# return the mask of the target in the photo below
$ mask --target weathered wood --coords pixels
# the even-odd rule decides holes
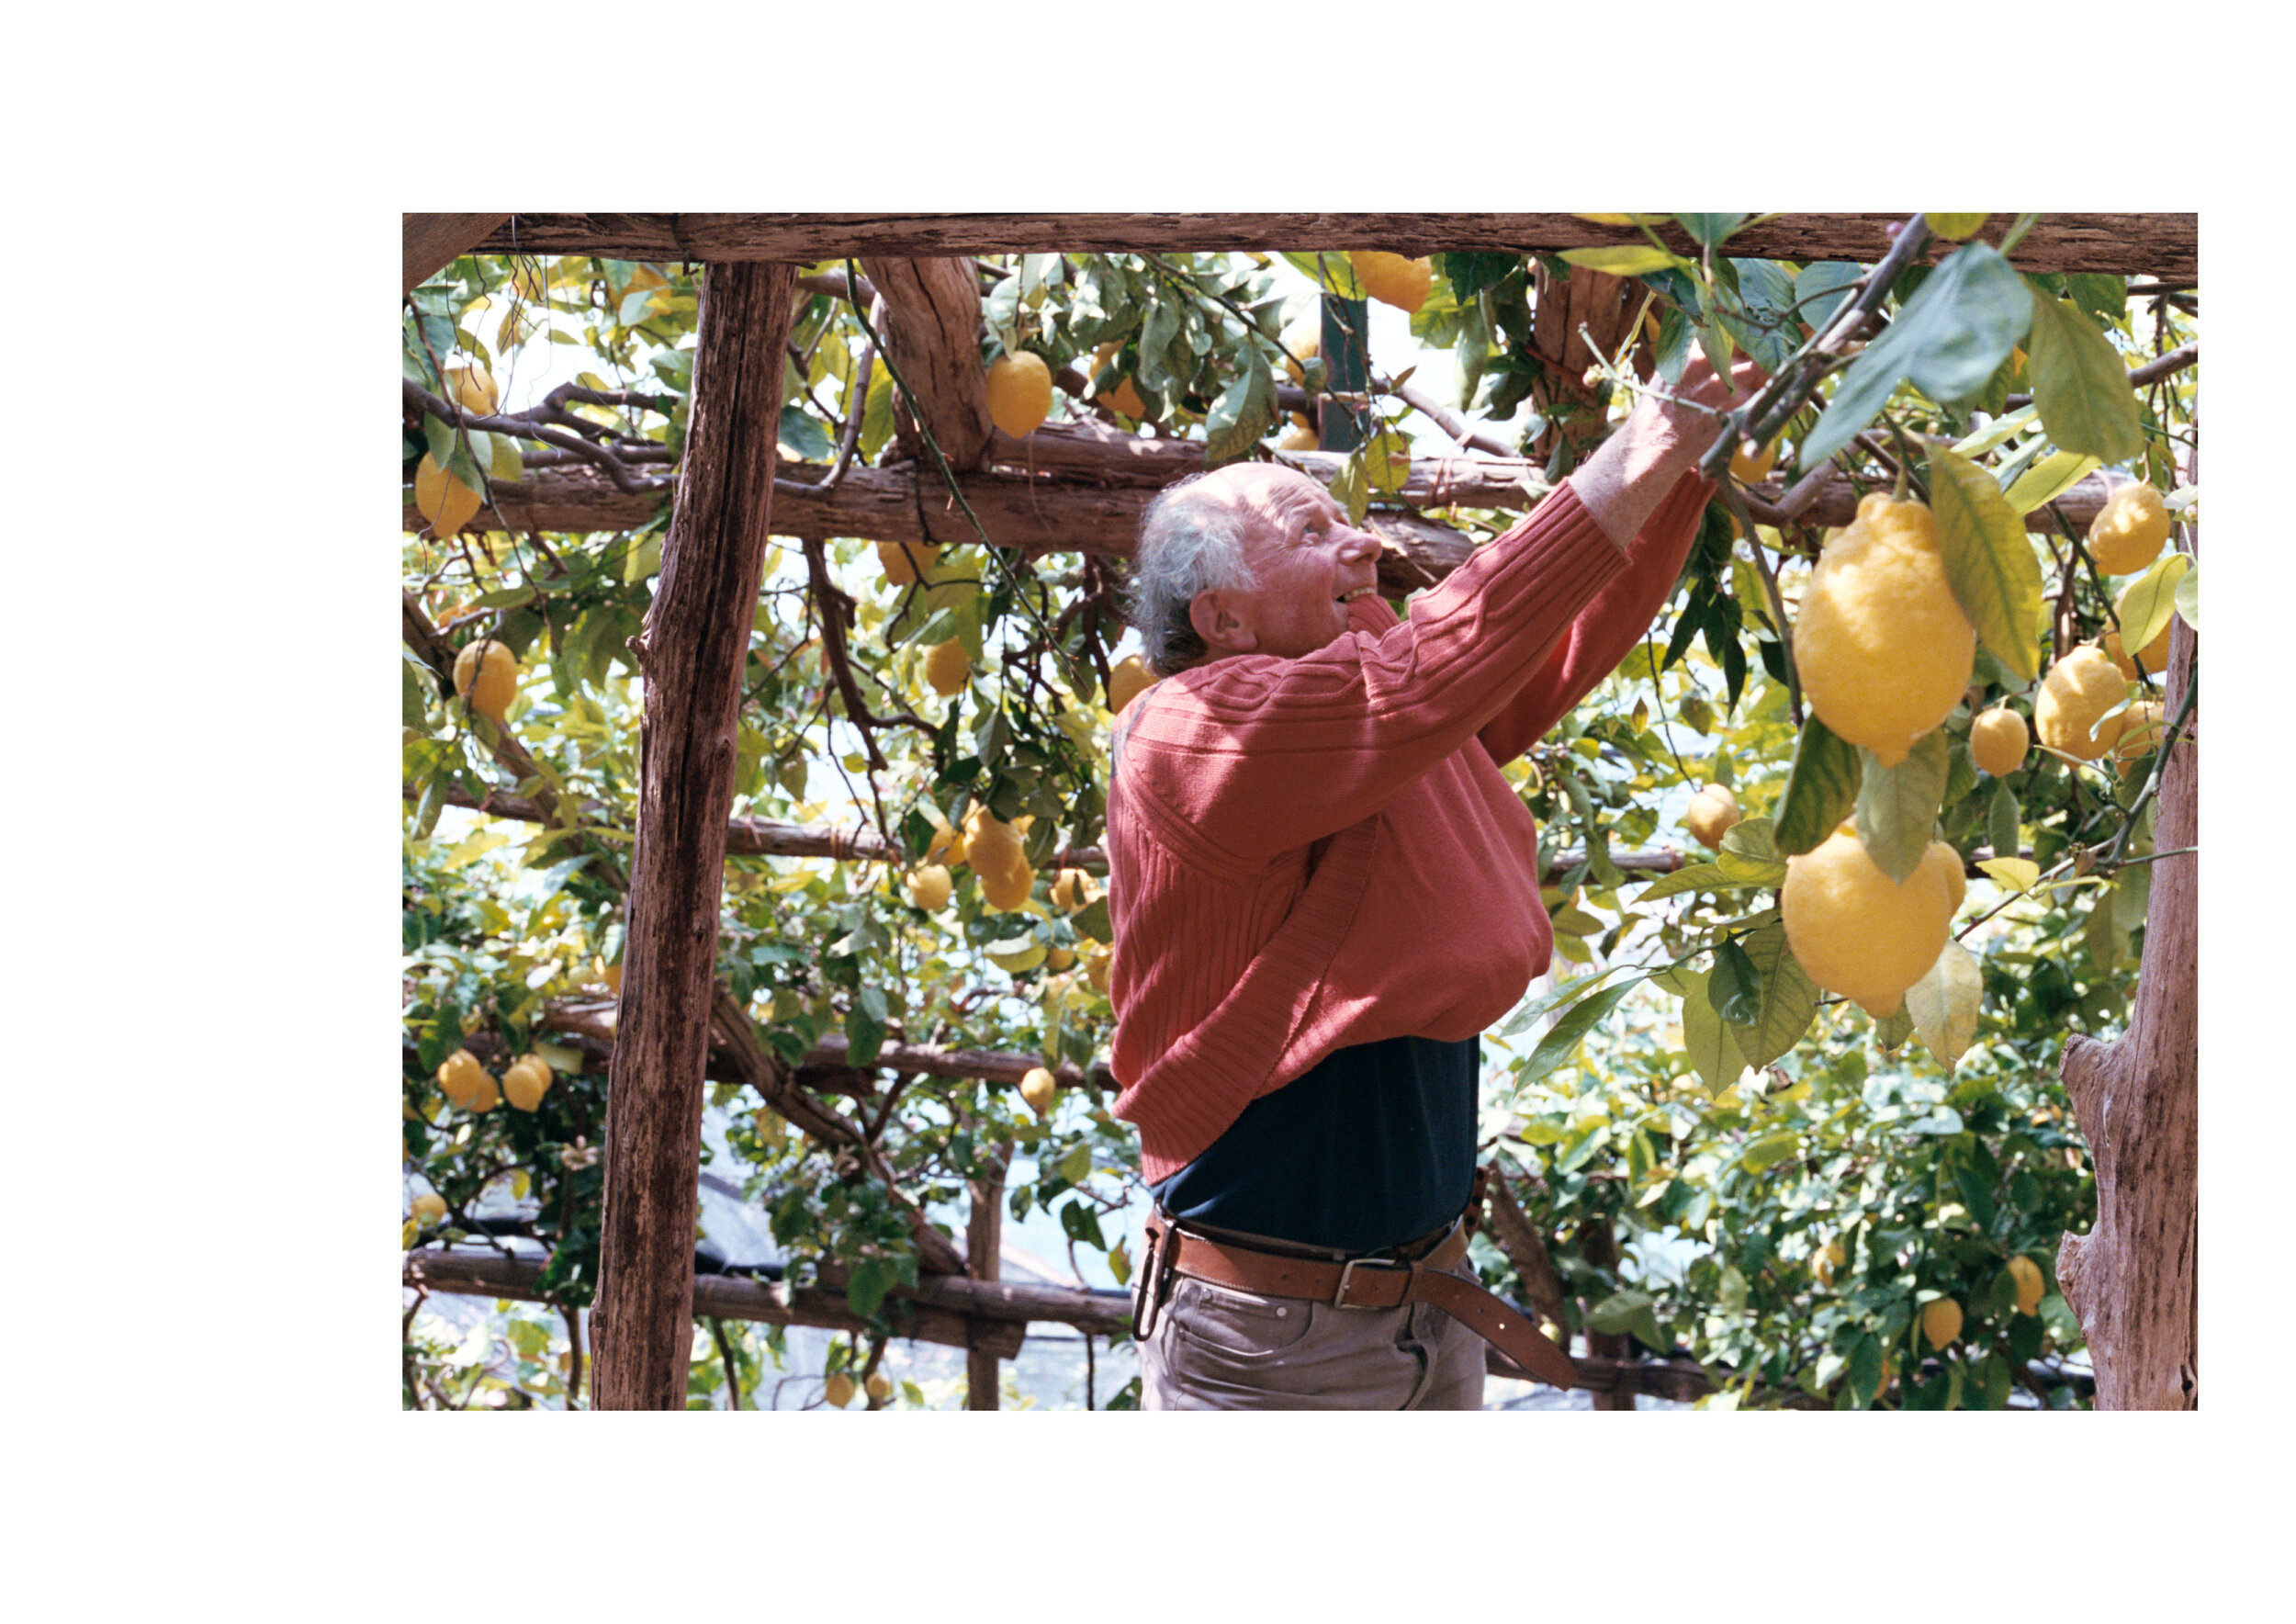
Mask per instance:
[[[773,463],[794,271],[785,265],[712,265],[702,294],[689,436],[658,591],[639,640],[646,680],[639,790],[618,1024],[604,1142],[604,1187],[599,1290],[593,1321],[595,1404],[603,1409],[682,1409],[693,1311],[692,1242],[725,843],[733,787],[739,673],[761,581],[771,519]]]
[[[759,1281],[737,1276],[696,1274],[692,1286],[694,1317],[718,1316],[770,1324],[816,1327],[859,1336],[873,1334],[870,1321],[850,1311],[842,1290]],[[404,1255],[401,1281],[434,1292],[547,1302],[539,1283],[544,1268],[537,1263],[485,1250],[465,1252],[422,1251]],[[913,1298],[896,1288],[888,1315],[902,1337],[956,1348],[984,1347],[1005,1358],[1017,1357],[1025,1339],[1026,1322],[1009,1314],[977,1316]]]
[[[1540,251],[1645,242],[1639,230],[1596,225],[1569,214],[1485,212],[1458,213],[842,213],[798,214],[522,214],[512,217],[517,246],[524,252],[597,254],[633,259],[784,260],[808,264],[842,255],[917,257],[1022,252],[1199,252],[1373,248],[1414,254],[1443,251]],[[2190,282],[2199,274],[2197,213],[2044,213],[2020,242],[2013,258],[2021,270],[2150,274],[2168,282]],[[1906,213],[1785,213],[1731,237],[1727,251],[1735,257],[1875,261],[1888,249],[1889,229],[1910,217]],[[1991,215],[1977,237],[1997,245],[2015,216]],[[1660,235],[1680,253],[1700,252],[1682,229],[1670,225]],[[512,231],[506,225],[481,244],[489,252],[509,252]],[[1934,261],[1953,244],[1933,242],[1922,256]]]
[[[954,470],[974,469],[988,451],[992,432],[979,343],[983,321],[979,279],[969,258],[871,258],[862,266],[884,301],[882,336],[888,357],[911,395],[922,421]],[[895,390],[899,448],[911,457],[929,457],[918,440],[905,399]]]
[[[402,295],[411,290],[459,256],[469,252],[514,218],[508,213],[402,213]]]
[[[2055,1261],[2058,1284],[2079,1322],[2096,1375],[2098,1408],[2188,1410],[2198,1407],[2198,853],[2154,862],[2135,1003],[2125,1033],[2108,1045],[2075,1034],[2066,1043],[2059,1069],[2095,1167],[2097,1217],[2088,1235],[2065,1235]],[[2162,776],[2154,838],[2156,851],[2198,846],[2198,742],[2189,733],[2169,753]],[[2176,717],[2196,676],[2197,638],[2181,615],[2172,621],[2164,715]],[[2196,447],[2184,477],[2198,485],[2196,424]]]
[[[1001,1265],[1001,1230],[1009,1147],[997,1147],[984,1154],[982,1173],[968,1182],[970,1211],[967,1228],[967,1272],[972,1281],[994,1284],[999,1279]],[[998,1355],[985,1342],[976,1342],[967,1353],[967,1411],[996,1411],[1000,1406]]]
[[[1542,262],[1534,272],[1533,345],[1541,368],[1529,395],[1534,409],[1548,421],[1531,450],[1542,468],[1559,443],[1569,442],[1573,463],[1581,459],[1607,432],[1606,417],[1594,387],[1584,380],[1589,368],[1599,359],[1607,363],[1623,346],[1649,291],[1638,279],[1610,276],[1577,266],[1561,281]],[[1654,367],[1654,346],[1644,333],[1631,352],[1637,376],[1648,378]]]

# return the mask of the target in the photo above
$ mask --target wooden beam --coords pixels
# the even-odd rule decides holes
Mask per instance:
[[[481,245],[491,252],[520,251],[652,260],[782,260],[807,264],[845,255],[917,257],[1022,252],[1199,252],[1375,248],[1415,254],[1448,250],[1524,252],[1644,242],[1638,229],[1599,226],[1570,214],[1489,212],[1452,213],[850,213],[520,214]],[[2013,258],[2022,270],[2109,272],[2189,284],[2199,275],[2197,213],[2044,213],[2019,244]],[[1731,237],[1727,250],[1736,257],[1876,262],[1887,250],[1890,230],[1910,213],[1784,213]],[[1996,213],[1977,235],[1997,244],[2015,217]],[[1699,252],[1684,231],[1670,224],[1660,235],[1679,252]],[[1921,257],[1933,261],[1954,245],[1930,244]]]
[[[515,217],[507,213],[402,213],[402,294],[409,292],[456,259],[468,253]]]
[[[806,1325],[863,1336],[872,1333],[870,1322],[849,1309],[843,1290],[758,1281],[738,1276],[697,1274],[692,1280],[692,1314],[697,1317],[714,1316],[786,1325]],[[468,1252],[420,1251],[404,1254],[401,1282],[431,1291],[535,1302],[550,1301],[540,1286],[542,1265],[487,1249]],[[1026,1322],[1009,1314],[977,1315],[929,1302],[897,1289],[888,1314],[900,1336],[960,1348],[985,1347],[1005,1359],[1017,1357],[1025,1339]]]
[[[639,792],[618,1026],[604,1142],[604,1199],[596,1315],[594,1402],[600,1409],[682,1409],[693,1314],[692,1228],[697,1188],[703,1077],[709,1048],[724,851],[732,797],[738,682],[770,535],[773,464],[794,272],[789,265],[712,265],[702,295],[689,439],[658,591],[637,645],[646,679]]]

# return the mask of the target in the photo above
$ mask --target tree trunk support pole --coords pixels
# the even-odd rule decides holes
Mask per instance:
[[[1321,352],[1326,365],[1326,394],[1321,414],[1320,448],[1329,452],[1351,452],[1362,445],[1367,436],[1369,412],[1367,408],[1334,401],[1332,394],[1364,395],[1367,389],[1367,301],[1325,293],[1321,299]]]
[[[1006,1175],[1010,1152],[1007,1149],[993,1153],[980,1178],[970,1181],[971,1209],[967,1231],[968,1269],[974,1281],[996,1282],[1001,1273],[1001,1230]],[[995,1411],[1000,1407],[999,1353],[977,1338],[969,1344],[967,1358],[967,1411]]]
[[[635,646],[645,681],[639,801],[607,1120],[600,1282],[592,1322],[594,1408],[683,1409],[692,1338],[693,1249],[703,1087],[726,842],[735,770],[738,679],[760,591],[768,537],[793,265],[751,263],[710,265],[703,294],[686,456],[653,605]]]

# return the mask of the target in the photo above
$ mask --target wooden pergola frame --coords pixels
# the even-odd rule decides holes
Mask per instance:
[[[653,608],[635,646],[647,680],[623,979],[612,1044],[601,1278],[592,1320],[596,1408],[682,1409],[696,1297],[692,1240],[704,1077],[715,1064],[730,1069],[806,1128],[838,1142],[835,1114],[813,1104],[715,978],[715,949],[731,811],[738,676],[771,534],[945,536],[928,488],[860,469],[824,497],[775,491],[783,350],[800,265],[855,257],[887,299],[887,331],[929,430],[962,473],[985,523],[1025,549],[1127,552],[1140,505],[1195,452],[1146,453],[1084,434],[1054,434],[1034,449],[1070,465],[1056,524],[1041,519],[1045,484],[989,425],[974,344],[980,298],[967,255],[1017,251],[1214,252],[1248,248],[1545,251],[1644,241],[1641,232],[1552,214],[406,214],[402,273],[409,290],[466,252],[698,261],[706,265],[685,449]],[[2170,863],[2152,889],[2148,962],[2129,1037],[2107,1050],[2079,1044],[2065,1062],[2082,1126],[2093,1145],[2108,1145],[2107,1117],[2146,1123],[2145,1186],[2116,1205],[2100,1148],[2099,1233],[2068,1244],[2061,1267],[2099,1355],[2100,1401],[2177,1408],[2198,1386],[2189,1327],[2197,1237],[2197,1091],[2192,1021],[2196,863]],[[2016,249],[2024,269],[2154,276],[2162,286],[2192,287],[2199,272],[2196,214],[2045,215]],[[995,1359],[1017,1345],[1009,1311],[983,1317],[981,1291],[994,1283],[994,1229],[976,1226],[964,1257],[918,1217],[924,1263],[944,1277],[921,1291],[921,1305],[958,1316],[995,1407]],[[658,511],[579,469],[541,469],[478,522],[517,528],[621,529]],[[1894,214],[1780,214],[1731,239],[1734,254],[1795,259],[1876,260],[1887,250]],[[1465,557],[1453,531],[1401,514],[1388,523],[1390,585],[1426,585]],[[1422,505],[1458,502],[1462,483],[1496,493],[1521,476],[1502,459],[1462,457],[1456,468],[1413,468]],[[2188,746],[2174,753],[2163,795],[2161,840],[2191,844],[2198,758]],[[2181,1303],[2187,1328],[2182,1360],[2130,1327],[2174,1319]],[[2193,639],[2179,623],[2172,647],[2169,706],[2190,681]],[[2095,482],[2056,504],[2066,521],[2085,524],[2103,490]],[[1818,522],[1844,522],[1846,489],[1811,491]],[[2127,1376],[2105,1370],[2110,1339],[2143,1347]],[[435,1257],[419,1265],[443,1290],[454,1268]],[[1997,242],[2011,217],[1994,215],[1980,236]],[[1589,1368],[1588,1386],[1615,1387],[1618,1375]],[[1671,225],[1660,234],[1685,254],[1696,246]],[[410,641],[431,630],[410,603]],[[2178,1201],[2193,1208],[2189,1244],[2180,1234]],[[976,1191],[975,1212],[1002,1205],[993,1192]]]

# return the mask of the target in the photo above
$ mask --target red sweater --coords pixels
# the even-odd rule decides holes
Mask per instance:
[[[1675,584],[1712,486],[1684,474],[1623,556],[1567,484],[1398,618],[1375,596],[1354,603],[1349,634],[1306,658],[1232,655],[1161,681],[1134,699],[1122,723],[1106,821],[1114,946],[1109,989],[1119,1018],[1111,1066],[1123,1089],[1114,1111],[1140,1127],[1144,1177],[1160,1181],[1200,1155],[1254,1100],[1284,1086],[1336,1048],[1405,1035],[1462,1041],[1507,1013],[1550,957],[1551,927],[1537,895],[1535,821],[1496,767],[1523,752],[1634,649]]]

